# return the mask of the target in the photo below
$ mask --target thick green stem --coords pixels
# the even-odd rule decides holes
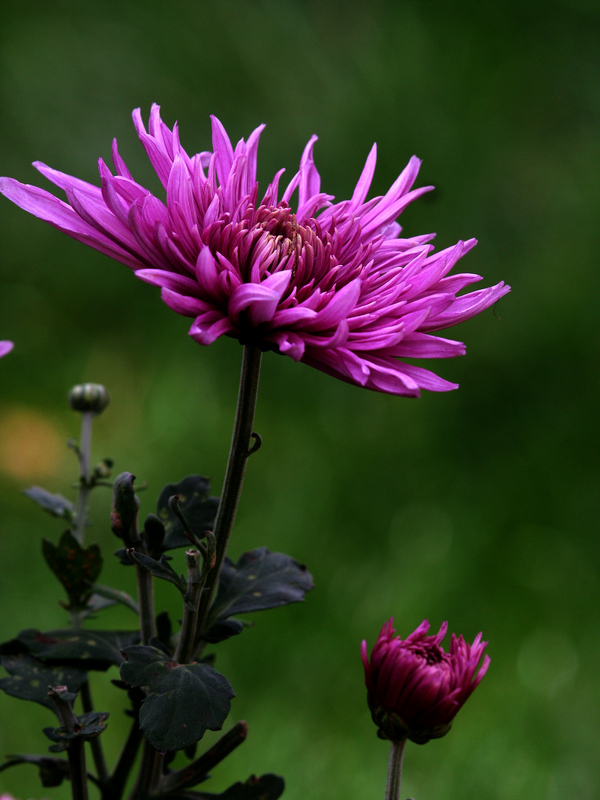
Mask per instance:
[[[244,348],[237,407],[232,440],[222,492],[214,529],[216,544],[216,561],[213,569],[209,572],[200,603],[198,618],[197,640],[202,637],[207,623],[210,608],[217,586],[223,562],[228,548],[242,487],[247,459],[252,451],[251,443],[258,389],[262,352],[256,344],[245,344]]]
[[[405,746],[407,739],[392,742],[390,752],[388,764],[387,784],[386,787],[385,800],[399,800],[403,759]]]

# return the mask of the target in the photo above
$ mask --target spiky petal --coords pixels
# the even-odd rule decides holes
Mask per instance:
[[[403,239],[396,219],[408,204],[433,187],[413,188],[421,162],[414,156],[384,196],[367,199],[376,164],[376,147],[371,150],[351,198],[341,202],[322,192],[313,153],[316,136],[309,139],[298,171],[280,195],[279,184],[284,170],[278,172],[260,200],[256,177],[257,151],[262,125],[234,148],[222,124],[212,116],[213,150],[189,156],[180,144],[177,124],[171,131],[161,119],[158,105],[153,105],[147,131],[138,108],[133,114],[134,126],[167,196],[162,201],[134,180],[113,141],[113,171],[99,159],[100,188],[36,162],[38,171],[66,193],[66,203],[46,191],[8,178],[0,178],[0,191],[19,206],[68,234],[132,268],[138,277],[161,288],[163,301],[178,313],[195,318],[189,334],[204,346],[225,335],[256,343],[353,384],[398,395],[418,396],[421,388],[442,392],[457,387],[426,369],[403,362],[405,358],[444,358],[464,354],[463,343],[431,335],[479,313],[510,290],[502,283],[487,289],[457,295],[481,277],[470,273],[449,274],[460,258],[477,243],[472,238],[434,254],[430,234]]]

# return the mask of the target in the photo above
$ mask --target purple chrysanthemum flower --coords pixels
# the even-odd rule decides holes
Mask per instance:
[[[414,156],[385,195],[366,200],[375,168],[376,146],[372,148],[351,199],[337,203],[320,189],[320,177],[313,160],[314,135],[306,145],[297,174],[279,196],[280,169],[260,200],[255,172],[261,126],[233,148],[221,123],[212,116],[213,151],[189,156],[181,146],[177,125],[171,131],[161,120],[158,105],[153,105],[147,132],[138,109],[133,113],[134,125],[166,193],[166,203],[135,182],[113,142],[114,175],[103,160],[99,160],[100,188],[36,162],[39,172],[67,193],[68,205],[44,190],[6,178],[0,179],[0,191],[19,206],[70,235],[134,269],[138,277],[162,288],[162,299],[178,313],[195,318],[189,335],[206,346],[224,334],[280,352],[353,384],[398,395],[418,396],[421,388],[442,392],[457,387],[428,370],[397,360],[407,358],[442,358],[464,354],[463,343],[430,335],[480,313],[510,290],[503,284],[457,296],[458,292],[482,278],[473,274],[448,275],[460,257],[476,244],[473,238],[433,254],[432,234],[402,239],[396,218],[411,201],[433,187],[412,189],[421,162]],[[295,210],[289,205],[297,189]]]
[[[488,668],[491,659],[486,655],[479,667],[487,643],[481,640],[480,632],[471,646],[461,637],[452,633],[449,652],[444,652],[441,643],[447,633],[448,623],[444,622],[436,636],[426,636],[430,626],[426,619],[403,641],[396,635],[391,618],[383,627],[369,659],[366,640],[362,642],[361,653],[364,666],[368,701],[372,716],[381,737],[399,741],[407,738],[421,744],[444,735],[449,731],[455,716],[482,679]]]
[[[0,341],[0,357],[4,356],[12,350],[14,346],[13,342],[5,340]]]

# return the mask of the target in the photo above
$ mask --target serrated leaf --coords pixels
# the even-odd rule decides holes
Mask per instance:
[[[49,567],[64,587],[69,597],[71,604],[77,607],[84,605],[84,599],[90,594],[92,585],[100,574],[102,567],[102,558],[98,545],[92,545],[84,549],[70,531],[65,531],[61,537],[57,546],[45,538],[42,542],[43,554]]]
[[[67,520],[68,522],[72,522],[74,517],[74,510],[73,503],[59,494],[53,494],[41,487],[33,486],[23,490],[23,494],[31,499],[43,509],[53,516]]]
[[[236,695],[225,677],[205,663],[178,664],[157,648],[140,645],[136,645],[123,650],[127,660],[120,667],[122,679],[132,686],[147,686],[150,692],[142,703],[139,716],[141,728],[152,746],[161,751],[170,751],[184,749],[201,739],[207,729],[220,730],[230,710],[230,701]]]
[[[76,693],[87,678],[86,672],[72,667],[51,667],[27,654],[3,655],[0,660],[5,670],[9,673],[9,677],[0,678],[0,689],[14,697],[39,703],[55,711],[55,707],[48,695],[48,686],[67,686],[70,691]]]
[[[147,555],[135,551],[129,551],[129,555],[132,560],[155,577],[165,580],[174,584],[183,595],[187,590],[187,583],[183,577],[177,574],[170,565],[165,557],[161,555],[160,560],[156,560]]]
[[[68,762],[64,759],[55,758],[47,756],[29,755],[9,755],[6,762],[0,765],[0,772],[10,767],[22,764],[35,764],[38,768],[40,781],[43,787],[47,788],[59,786],[69,777],[69,769]]]
[[[312,577],[305,566],[300,564],[288,555],[270,552],[265,546],[242,554],[236,564],[230,559],[226,557],[221,574],[217,595],[211,611],[211,620],[213,624],[238,614],[274,608],[303,600],[305,593],[313,587]]]
[[[210,480],[199,475],[192,475],[186,477],[177,484],[169,484],[163,488],[159,496],[157,504],[157,514],[165,528],[165,538],[161,546],[162,551],[183,547],[189,547],[190,543],[179,520],[169,507],[168,502],[171,496],[178,494],[180,509],[198,538],[202,539],[206,530],[212,530],[219,504],[219,498],[209,496]]]
[[[26,652],[52,665],[57,664],[88,670],[107,670],[112,664],[119,665],[123,660],[120,650],[138,642],[141,634],[137,631],[75,631],[68,629],[51,630],[45,633],[35,629],[27,629],[20,632],[16,638],[0,646],[0,655],[10,655]]]

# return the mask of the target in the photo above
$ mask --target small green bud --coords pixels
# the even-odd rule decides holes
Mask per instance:
[[[93,477],[98,480],[106,479],[110,477],[112,468],[114,464],[113,459],[109,458],[105,458],[96,465],[93,470]]]
[[[100,384],[90,383],[84,383],[73,387],[69,392],[68,397],[70,406],[73,410],[81,412],[92,412],[99,415],[106,408],[110,401],[110,395],[104,386]]]

